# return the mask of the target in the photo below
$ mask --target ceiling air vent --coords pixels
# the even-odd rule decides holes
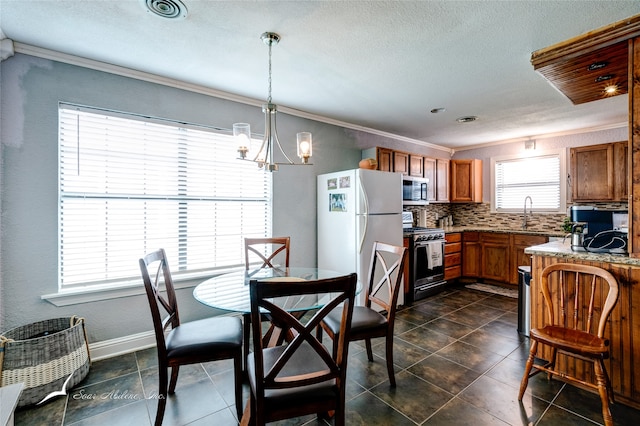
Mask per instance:
[[[140,2],[147,11],[159,17],[167,19],[182,19],[186,18],[188,12],[186,6],[179,0],[140,0]]]
[[[456,119],[457,122],[460,123],[467,123],[476,121],[479,118],[476,116],[464,116]]]

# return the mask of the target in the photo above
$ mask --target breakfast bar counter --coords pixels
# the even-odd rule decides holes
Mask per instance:
[[[616,400],[640,409],[640,259],[617,255],[595,253],[575,252],[571,250],[569,240],[565,242],[559,241],[528,247],[524,252],[532,256],[531,305],[531,328],[538,328],[544,325],[545,314],[543,297],[537,281],[544,267],[557,263],[568,263],[592,265],[607,270],[617,279],[619,287],[619,295],[617,303],[612,312],[605,331],[606,337],[610,340],[611,358],[604,361],[611,380]],[[558,364],[564,368],[574,371],[585,380],[590,381],[593,374],[590,366],[579,361],[569,361],[558,356]],[[543,359],[549,359],[549,348],[539,345],[538,356]]]
[[[539,245],[526,248],[524,252],[531,255],[548,256],[564,259],[568,262],[572,260],[578,260],[588,262],[592,262],[607,263],[625,265],[631,265],[640,267],[640,258],[632,258],[626,255],[619,255],[604,253],[572,251],[569,239],[567,237],[566,241],[554,241]]]

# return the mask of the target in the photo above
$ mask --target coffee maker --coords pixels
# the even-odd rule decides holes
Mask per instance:
[[[584,250],[590,252],[616,254],[627,254],[628,213],[626,210],[622,211],[612,210],[600,210],[592,206],[572,206],[570,210],[571,221],[575,224],[579,223],[582,224],[582,231],[583,237],[582,246]]]

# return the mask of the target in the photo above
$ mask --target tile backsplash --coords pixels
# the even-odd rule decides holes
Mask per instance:
[[[440,204],[434,203],[427,206],[406,208],[414,212],[414,225],[419,226],[418,219],[419,215],[424,215],[426,226],[431,227],[437,227],[439,218],[450,215],[453,217],[453,226],[475,226],[518,230],[522,229],[523,213],[491,213],[490,203]],[[534,231],[563,233],[562,226],[566,214],[533,213],[527,217],[527,229]],[[627,210],[627,203],[591,203],[599,209]]]

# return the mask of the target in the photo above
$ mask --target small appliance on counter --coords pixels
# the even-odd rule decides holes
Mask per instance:
[[[584,235],[586,227],[586,223],[574,222],[572,226],[571,233],[566,236],[571,238],[571,251],[586,251],[583,246],[584,242]]]
[[[572,206],[570,210],[571,221],[574,223],[571,234],[572,242],[571,246],[573,251],[583,251],[597,253],[605,253],[619,255],[625,255],[627,252],[628,230],[628,211],[600,210],[592,206]]]
[[[419,178],[415,177],[403,176],[402,181],[402,186],[403,206],[411,206],[428,205],[428,189],[429,179],[425,178]]]

